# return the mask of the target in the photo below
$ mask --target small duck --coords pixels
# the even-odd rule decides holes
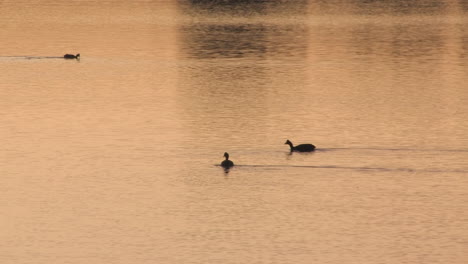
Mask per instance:
[[[310,144],[302,144],[295,146],[293,146],[292,142],[288,140],[284,143],[287,144],[290,146],[290,150],[291,152],[295,151],[300,152],[309,152],[314,151],[316,147],[314,145]]]
[[[229,161],[229,155],[226,151],[224,154],[225,160],[224,159],[221,163],[221,166],[225,168],[229,168],[235,165],[234,164],[230,159]]]
[[[78,53],[77,55],[69,54],[65,54],[63,57],[66,59],[78,59],[80,58],[80,54]]]

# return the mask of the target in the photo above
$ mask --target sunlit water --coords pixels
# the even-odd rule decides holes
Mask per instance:
[[[366,263],[438,263],[463,264],[468,258],[468,34],[468,5],[462,1],[243,1],[239,5],[211,1],[110,1],[3,1],[0,5],[0,202],[0,262],[16,264],[165,263]],[[285,139],[298,143],[314,143],[318,148],[314,153],[290,153]],[[236,166],[227,172],[218,166],[227,150]],[[64,53],[81,53],[81,61],[61,59]]]

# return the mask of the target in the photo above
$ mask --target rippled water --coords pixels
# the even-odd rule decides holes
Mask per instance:
[[[134,1],[113,0],[77,2],[61,1],[3,1],[0,5],[0,123],[2,142],[0,149],[0,263],[35,263],[344,263],[466,263],[468,239],[468,62],[468,5],[462,1],[155,1]],[[285,139],[298,143],[314,143],[318,149],[312,153],[290,153]],[[237,165],[227,172],[218,166],[226,150]],[[81,60],[62,60],[64,53],[81,53]]]

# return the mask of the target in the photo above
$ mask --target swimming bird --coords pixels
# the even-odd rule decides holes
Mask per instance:
[[[221,166],[225,168],[229,168],[235,165],[234,164],[230,159],[229,161],[229,155],[226,151],[224,154],[225,160],[224,159],[221,163]]]
[[[78,53],[77,55],[69,54],[65,54],[63,57],[66,59],[78,59],[80,58],[80,54]]]
[[[284,143],[287,144],[290,146],[290,150],[291,152],[295,151],[302,152],[309,152],[314,151],[316,147],[314,145],[310,144],[302,144],[295,146],[293,146],[292,142],[288,140]]]

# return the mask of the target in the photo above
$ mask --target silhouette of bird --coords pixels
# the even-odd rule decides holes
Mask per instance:
[[[78,59],[80,58],[80,54],[75,55],[71,54],[65,54],[63,57],[66,59]]]
[[[287,144],[290,146],[290,150],[291,152],[295,151],[300,152],[309,152],[314,151],[316,147],[314,145],[310,144],[302,144],[295,146],[293,146],[292,142],[288,140],[284,143]]]
[[[229,168],[235,165],[234,164],[230,159],[229,161],[229,155],[226,151],[224,154],[225,160],[224,159],[221,163],[221,166],[225,168]]]

